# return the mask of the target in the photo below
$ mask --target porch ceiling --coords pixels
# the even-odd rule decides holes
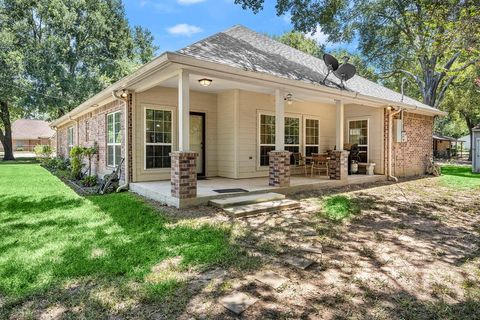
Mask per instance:
[[[274,95],[275,89],[259,85],[226,79],[199,74],[190,74],[190,89],[194,91],[213,93],[219,93],[230,90],[236,89],[260,93]],[[328,98],[323,96],[319,93],[316,94],[303,92],[293,89],[289,90],[289,88],[281,88],[286,93],[293,93],[294,101],[301,102],[309,101],[312,102],[317,102],[327,104],[335,104],[334,99]],[[158,84],[158,86],[173,88],[178,88],[178,77],[172,77]],[[211,85],[206,87],[200,85],[198,81],[203,78],[207,78],[212,80]]]

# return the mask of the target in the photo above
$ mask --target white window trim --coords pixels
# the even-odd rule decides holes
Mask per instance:
[[[314,147],[318,147],[318,151],[320,154],[320,149],[321,129],[321,120],[319,117],[315,116],[308,115],[304,115],[303,118],[303,126],[302,130],[303,134],[303,138],[302,142],[303,146],[302,150],[304,151],[302,153],[305,157],[306,153],[306,148],[311,146]],[[306,122],[307,118],[309,120],[317,120],[318,122],[318,145],[312,144],[307,144],[306,141]]]
[[[275,113],[271,111],[259,110],[257,110],[257,148],[256,155],[257,153],[256,164],[257,170],[259,170],[263,171],[268,170],[269,165],[265,166],[261,166],[260,163],[260,158],[261,154],[260,149],[261,146],[271,146],[275,147],[275,143],[271,144],[261,144],[261,117],[262,115],[275,116]],[[275,125],[276,127],[276,122]]]
[[[261,140],[260,138],[261,130],[261,115],[275,116],[275,112],[267,110],[257,109],[257,124],[256,147],[256,160],[255,158],[256,171],[268,171],[270,166],[260,166],[260,146],[275,146],[275,144],[260,144]],[[298,146],[300,151],[302,150],[303,138],[303,127],[302,114],[296,113],[285,113],[283,117],[296,118],[300,119],[299,139],[300,145],[289,145],[285,144],[285,146]]]
[[[147,154],[146,150],[148,145],[171,145],[171,150],[174,151],[176,150],[177,125],[176,116],[176,107],[161,105],[142,104],[143,112],[143,127],[142,136],[143,150],[143,167],[144,171],[165,173],[171,171],[171,168],[147,168]],[[172,143],[146,143],[146,115],[147,109],[154,110],[159,110],[170,111],[172,115]]]
[[[119,113],[120,115],[120,134],[121,132],[121,121],[122,123],[121,115],[121,111],[119,110],[107,114],[106,117],[106,146],[107,146],[105,154],[106,158],[107,167],[110,168],[115,168],[118,166],[108,164],[108,148],[109,146],[113,146],[114,153],[113,154],[113,162],[115,165],[117,156],[115,150],[115,146],[120,146],[120,148],[122,144],[121,142],[119,143],[115,142],[113,143],[109,143],[108,138],[108,118],[111,114],[113,117],[113,132],[115,132],[115,114]],[[119,156],[121,157],[121,153]]]
[[[348,118],[347,121],[347,132],[348,142],[350,145],[350,123],[356,121],[367,121],[367,142],[369,142],[365,145],[360,145],[359,143],[359,147],[367,147],[367,163],[370,161],[371,157],[370,152],[371,154],[370,142],[371,138],[370,137],[370,117],[355,117],[353,118]]]
[[[71,156],[70,155],[70,151],[74,146],[75,145],[74,138],[75,134],[74,130],[74,126],[71,126],[67,128],[67,157]],[[70,130],[71,132],[71,141],[69,141],[70,139]]]

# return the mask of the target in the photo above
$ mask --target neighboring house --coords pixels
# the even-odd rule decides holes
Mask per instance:
[[[14,151],[32,151],[36,145],[51,145],[52,138],[54,140],[55,131],[49,126],[48,122],[42,120],[26,119],[18,119],[12,123],[12,146]],[[0,142],[0,150],[3,151],[3,146]]]
[[[457,147],[463,151],[463,144],[465,142],[459,139],[452,138],[454,137],[443,136],[439,134],[433,134],[433,152],[435,158],[440,158],[449,159],[452,157],[457,155]]]
[[[323,84],[328,69],[323,61],[241,26],[235,26],[175,52],[166,52],[128,76],[100,92],[51,124],[58,132],[58,154],[66,156],[73,145],[99,145],[99,154],[94,168],[99,175],[110,172],[122,158],[126,158],[122,171],[122,180],[130,184],[131,189],[138,191],[141,185],[153,188],[152,193],[162,193],[156,198],[177,206],[197,203],[192,198],[215,194],[212,189],[234,184],[251,191],[256,183],[260,186],[283,187],[302,182],[296,178],[290,179],[288,151],[309,155],[337,149],[331,152],[329,174],[331,180],[349,181],[347,175],[347,152],[343,151],[345,144],[358,144],[364,160],[375,164],[376,175],[422,175],[432,155],[432,130],[434,116],[445,113],[382,86],[357,75],[342,86],[338,78],[331,74]],[[402,116],[404,143],[392,124]],[[197,176],[207,179],[197,182]],[[216,177],[246,180],[216,179]]]

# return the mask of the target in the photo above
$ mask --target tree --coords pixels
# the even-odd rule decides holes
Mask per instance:
[[[479,88],[476,82],[480,77],[480,66],[477,66],[473,69],[471,69],[466,73],[459,77],[445,97],[445,101],[442,107],[444,110],[449,112],[450,117],[456,114],[463,118],[471,138],[473,139],[472,130],[476,125],[480,123],[480,93]],[[471,160],[471,151],[470,149],[469,159]],[[444,127],[449,127],[444,124]],[[473,140],[471,142],[473,146]]]
[[[18,40],[15,36],[15,32],[19,27],[17,23],[8,24],[5,18],[5,12],[0,9],[0,142],[3,146],[4,150],[3,160],[14,160],[12,141],[11,121],[14,111],[11,105],[17,101],[20,94],[18,87],[22,85],[22,80],[21,75],[23,71],[23,62],[24,58],[22,52],[18,48]]]
[[[304,33],[296,31],[290,31],[278,36],[273,36],[272,38],[284,44],[306,53],[321,59],[325,50],[325,46],[316,42],[316,41],[307,37]]]
[[[128,23],[121,0],[60,0],[56,1],[44,0],[0,0],[0,46],[8,47],[8,50],[1,50],[0,55],[2,65],[0,86],[3,126],[6,133],[10,120],[8,109],[21,108],[24,114],[32,113],[45,115],[54,118],[61,116],[94,94],[132,71],[142,64],[152,59],[157,49],[153,44],[153,37],[149,31],[139,27],[131,28]],[[7,133],[4,140],[10,140]]]
[[[317,1],[277,0],[276,8],[278,15],[291,14],[291,19],[295,29],[306,33],[315,32],[320,24],[322,32],[327,35],[330,42],[351,41],[358,38],[360,51],[381,71],[387,73],[391,76],[403,74],[414,80],[425,104],[438,108],[451,84],[470,66],[480,62],[479,40],[480,36],[480,8],[476,0],[452,0],[440,1],[418,0],[361,0],[343,1],[333,0]],[[263,9],[264,0],[234,0],[245,9],[249,8],[255,13]]]

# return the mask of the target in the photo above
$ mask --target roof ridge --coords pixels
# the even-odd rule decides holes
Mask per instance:
[[[235,29],[239,27],[244,29],[261,37],[267,40],[275,43],[278,45],[282,46],[287,49],[295,51],[300,54],[308,57],[313,58],[325,64],[325,62],[321,59],[305,52],[291,46],[285,44],[265,34],[260,33],[254,30],[240,24],[238,24],[228,29],[229,31]]]

